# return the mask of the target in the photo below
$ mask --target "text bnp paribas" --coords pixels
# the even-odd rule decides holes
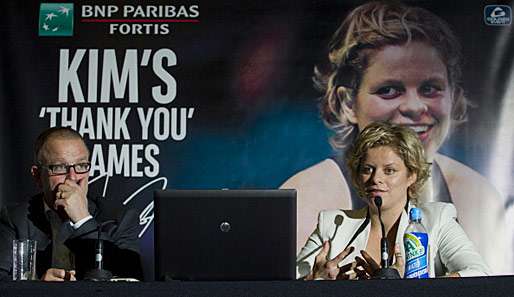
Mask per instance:
[[[82,5],[80,9],[80,13],[83,20],[91,22],[101,22],[107,24],[109,34],[114,35],[168,35],[172,30],[171,25],[178,23],[192,23],[199,22],[200,13],[200,9],[199,5]]]

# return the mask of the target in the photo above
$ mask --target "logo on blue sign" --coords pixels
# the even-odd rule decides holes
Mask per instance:
[[[512,24],[512,10],[510,6],[504,5],[488,5],[484,7],[484,21],[486,25],[495,26],[504,26]]]

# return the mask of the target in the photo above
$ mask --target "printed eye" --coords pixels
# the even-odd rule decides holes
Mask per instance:
[[[391,175],[397,172],[396,171],[396,170],[392,168],[386,168],[385,170],[384,168],[384,173],[387,175]]]
[[[430,98],[437,96],[442,90],[442,88],[438,86],[431,84],[427,84],[420,87],[419,91],[422,96]]]
[[[386,86],[378,89],[375,93],[377,95],[384,99],[393,99],[399,96],[403,93],[403,90],[401,88],[393,86]]]

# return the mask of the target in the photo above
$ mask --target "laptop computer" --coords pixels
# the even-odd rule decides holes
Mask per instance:
[[[296,190],[161,190],[154,193],[155,276],[157,280],[295,280],[296,236]]]

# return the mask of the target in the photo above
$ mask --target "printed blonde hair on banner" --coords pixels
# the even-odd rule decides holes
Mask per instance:
[[[427,43],[436,49],[447,68],[449,81],[453,91],[451,120],[452,118],[452,127],[466,121],[468,101],[460,85],[461,73],[461,55],[459,42],[447,23],[429,11],[418,7],[412,7],[386,2],[371,2],[358,7],[349,13],[333,36],[329,44],[329,53],[330,69],[325,70],[320,67],[315,67],[314,80],[316,87],[324,93],[320,103],[320,111],[325,124],[336,133],[330,141],[335,149],[343,148],[349,144],[349,136],[354,134],[355,125],[350,123],[343,112],[343,104],[347,104],[355,100],[364,74],[368,66],[368,62],[375,52],[388,45],[403,45],[412,41],[419,41]]]

